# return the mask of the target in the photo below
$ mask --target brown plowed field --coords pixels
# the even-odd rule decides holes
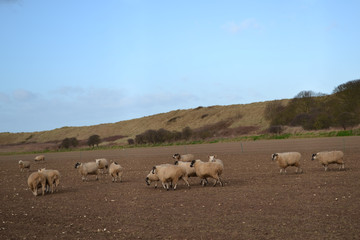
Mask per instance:
[[[339,137],[337,138],[326,138],[225,143],[117,150],[57,153],[46,154],[46,162],[38,163],[33,162],[34,155],[0,156],[0,191],[1,195],[0,218],[0,239],[7,239],[360,239],[360,137]],[[145,177],[154,165],[162,163],[172,163],[172,154],[177,153],[192,153],[204,161],[209,154],[215,154],[224,161],[225,169],[223,175],[224,187],[201,187],[197,178],[190,178],[191,189],[187,188],[181,180],[176,191],[146,186]],[[34,197],[26,185],[29,172],[20,172],[18,168],[19,159],[30,160],[32,164],[30,172],[42,167],[59,170],[62,174],[61,183],[57,193]],[[102,175],[97,182],[92,175],[87,182],[82,182],[79,173],[74,167],[77,161],[92,161],[100,156],[119,162],[124,168],[123,183],[112,183],[109,175]],[[290,167],[285,175],[280,175],[276,163],[271,161],[271,153],[285,151],[299,151],[303,157],[301,162],[304,174],[295,174],[295,169]],[[311,154],[318,151],[336,149],[345,152],[346,171],[339,171],[336,166],[331,166],[327,173],[318,162],[311,161]]]

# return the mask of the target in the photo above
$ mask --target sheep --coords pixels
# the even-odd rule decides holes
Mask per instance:
[[[158,175],[154,173],[152,169],[147,176],[145,180],[147,185],[150,186],[151,182],[155,182],[155,188],[157,188],[157,184],[160,179],[159,179]],[[159,169],[163,167],[165,167],[171,164],[162,164],[160,165],[156,165],[157,169]]]
[[[177,165],[185,169],[186,173],[188,177],[195,177],[197,176],[196,173],[195,169],[190,167],[191,162],[175,161],[174,165]]]
[[[121,183],[122,181],[123,168],[116,162],[112,162],[109,167],[109,173],[112,177],[112,182],[118,181],[116,180],[119,179]]]
[[[42,189],[42,195],[44,195],[46,186],[46,176],[41,172],[34,172],[29,175],[27,183],[34,196],[37,196],[38,194],[38,188],[41,187]]]
[[[175,191],[177,187],[177,183],[179,179],[183,179],[189,188],[190,188],[190,186],[186,172],[184,168],[177,165],[172,165],[169,164],[160,166],[154,166],[151,172],[150,171],[150,175],[154,174],[153,178],[156,179],[156,175],[160,181],[161,181],[164,188],[164,189],[169,190],[169,182],[173,184],[173,188]],[[146,178],[148,184],[149,186],[148,180],[150,179],[148,174],[147,180]]]
[[[341,151],[323,151],[325,152],[320,152],[313,154],[312,155],[312,160],[318,159],[320,163],[324,166],[326,172],[328,168],[329,163],[330,164],[336,164],[340,165],[339,170],[343,170],[345,169],[344,164],[344,159],[343,161],[344,153]]]
[[[178,153],[177,153],[173,155],[173,158],[179,161],[188,162],[190,162],[195,159],[194,155],[193,154],[189,154],[181,155]]]
[[[276,160],[278,165],[280,168],[280,173],[286,173],[286,168],[289,166],[297,166],[296,173],[301,173],[304,171],[300,168],[300,164],[301,154],[298,152],[285,152],[283,153],[276,153],[272,154],[272,160],[274,161]]]
[[[223,171],[224,167],[223,165],[217,162],[204,162],[198,159],[199,160],[193,160],[190,165],[190,167],[194,167],[196,172],[197,176],[202,179],[202,186],[205,186],[205,182],[207,177],[212,177],[215,181],[213,186],[215,187],[218,181],[221,186],[223,186],[223,183],[220,177]]]
[[[219,163],[223,166],[224,166],[223,161],[219,159],[216,159],[217,156],[215,155],[211,155],[207,157],[209,158],[209,162],[215,162]]]
[[[34,160],[37,161],[45,161],[45,156],[43,155],[39,155],[35,157]]]
[[[54,188],[57,188],[60,182],[60,174],[58,170],[53,170],[42,168],[37,171],[43,173],[45,176],[50,189],[52,194],[54,192]]]
[[[108,160],[104,158],[99,158],[101,159],[97,159],[94,161],[98,164],[98,168],[103,170],[102,171],[104,174],[107,171],[108,167]]]
[[[197,177],[196,173],[195,168],[190,167],[191,163],[191,162],[175,161],[174,165],[178,165],[184,168],[188,177],[188,178],[193,177]],[[205,177],[204,181],[207,183],[208,183],[207,179]],[[203,180],[201,180],[200,184],[202,184]]]
[[[96,175],[96,180],[98,180],[98,164],[95,162],[91,162],[81,163],[77,162],[75,165],[75,168],[79,169],[79,172],[82,176],[82,180],[85,181],[88,174],[89,175]]]
[[[19,164],[20,171],[22,171],[26,168],[27,168],[29,172],[30,168],[30,162],[29,161],[25,161],[21,160],[20,159]]]

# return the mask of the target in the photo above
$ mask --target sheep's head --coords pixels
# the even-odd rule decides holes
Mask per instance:
[[[173,157],[174,159],[178,159],[179,161],[180,157],[180,154],[178,153],[174,154]]]
[[[152,174],[155,174],[156,166],[154,166],[152,170]]]
[[[190,167],[194,167],[195,161],[196,163],[196,160],[192,160],[190,166]]]
[[[275,153],[273,154],[272,155],[272,159],[273,161],[277,159],[278,155],[279,154]]]
[[[317,156],[317,153],[313,154],[312,155],[312,159],[310,160],[315,160]]]
[[[177,161],[174,162],[174,165],[178,165],[179,163],[178,159]]]
[[[38,172],[42,172],[47,169],[43,168],[40,168],[39,170],[38,168]]]
[[[78,162],[75,164],[75,168],[77,168],[82,164]]]
[[[145,180],[147,185],[149,186],[151,182],[147,176]]]
[[[154,170],[151,170],[149,174],[147,176],[145,180],[148,186],[149,185],[151,184],[151,182],[156,181],[160,180],[159,179],[157,175],[152,171]]]
[[[214,156],[208,156],[209,160],[209,162],[214,162],[216,157],[216,155],[212,155]]]
[[[22,159],[21,161],[20,159],[19,164],[22,165],[23,163]]]

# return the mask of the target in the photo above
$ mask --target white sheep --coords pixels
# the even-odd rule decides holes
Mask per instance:
[[[75,165],[75,168],[79,169],[79,173],[82,175],[82,179],[84,182],[87,178],[87,175],[96,175],[96,180],[98,180],[98,164],[95,162],[91,162],[81,163],[77,162]]]
[[[108,160],[105,158],[99,158],[101,159],[97,159],[94,161],[98,164],[98,168],[101,169],[102,169],[102,173],[106,173],[106,172],[108,168]]]
[[[181,155],[178,153],[177,153],[173,155],[173,158],[179,161],[188,162],[190,162],[195,159],[194,155],[192,154],[187,154]]]
[[[177,165],[185,169],[186,173],[188,177],[197,177],[196,172],[194,168],[190,167],[191,162],[175,161],[174,165]]]
[[[57,188],[60,182],[60,174],[58,170],[54,170],[42,168],[37,171],[40,172],[44,174],[46,178],[48,184],[51,191],[51,193],[53,193],[55,188]]]
[[[190,188],[186,171],[184,168],[177,165],[173,165],[167,164],[169,165],[164,165],[160,167],[156,166],[153,167],[151,174],[156,174],[159,179],[162,183],[164,189],[169,190],[169,183],[173,183],[173,188],[175,191],[177,187],[177,183],[179,179],[183,179],[189,188]],[[147,180],[149,179],[147,176]],[[156,177],[157,176],[153,177],[156,178]]]
[[[215,181],[213,186],[215,186],[219,182],[220,185],[223,186],[223,183],[220,177],[223,171],[224,167],[223,165],[217,162],[204,162],[198,159],[199,160],[193,160],[190,165],[190,166],[195,168],[196,174],[198,177],[202,179],[202,186],[205,186],[205,182],[207,177],[213,178]]]
[[[329,163],[330,164],[336,164],[340,165],[339,170],[344,169],[345,169],[344,164],[344,159],[343,161],[344,153],[341,151],[325,151],[323,152],[319,152],[315,154],[312,154],[312,160],[318,159],[317,160],[323,165],[325,169],[326,172],[328,168]]]
[[[26,168],[27,168],[29,172],[30,168],[30,162],[29,161],[25,161],[21,160],[20,159],[19,164],[20,171],[22,171]]]
[[[35,157],[34,160],[37,161],[45,161],[45,156],[43,155],[39,155]]]
[[[159,179],[158,175],[154,173],[152,169],[147,176],[145,180],[148,186],[153,182],[155,182],[155,188],[157,188],[157,184],[160,179]],[[157,169],[159,169],[163,167],[165,167],[171,164],[162,164],[160,165],[156,165]]]
[[[112,182],[118,181],[116,180],[119,179],[121,183],[122,181],[123,168],[116,162],[112,162],[109,167],[109,173],[112,177]]]
[[[27,181],[28,185],[34,196],[37,196],[38,194],[38,188],[42,187],[42,195],[46,194],[45,193],[46,183],[47,182],[46,178],[44,174],[40,172],[34,172],[30,174]]]
[[[276,153],[272,154],[272,160],[274,161],[276,160],[278,165],[280,168],[280,173],[286,173],[286,168],[289,166],[293,166],[297,167],[296,172],[297,173],[301,173],[303,172],[301,168],[300,169],[300,164],[301,154],[298,152],[285,152],[283,153]]]
[[[223,166],[224,166],[223,161],[219,159],[215,158],[218,156],[214,155],[210,155],[209,157],[208,155],[209,161],[210,162],[215,162],[219,163]]]

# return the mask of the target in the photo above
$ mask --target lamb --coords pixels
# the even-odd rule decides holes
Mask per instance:
[[[101,171],[104,173],[107,171],[108,167],[108,160],[104,158],[99,158],[101,159],[97,159],[95,160],[98,165],[98,168],[103,170]]]
[[[45,161],[45,156],[43,155],[39,155],[35,157],[34,160],[37,161]]]
[[[199,160],[193,160],[190,165],[190,167],[194,167],[196,172],[197,176],[202,179],[202,186],[205,186],[205,182],[207,177],[212,177],[215,181],[213,186],[215,187],[218,182],[223,187],[223,183],[220,177],[223,171],[224,167],[223,165],[217,162],[204,162],[198,159]]]
[[[276,153],[272,154],[272,160],[274,161],[276,160],[278,165],[280,168],[280,173],[286,173],[286,168],[289,166],[297,166],[296,173],[301,173],[304,171],[300,168],[300,164],[301,154],[298,152],[285,152],[283,153]]]
[[[20,171],[22,171],[26,168],[27,168],[29,172],[30,168],[30,162],[29,161],[25,161],[21,160],[20,159],[19,164]]]
[[[58,170],[53,170],[42,168],[37,171],[43,173],[46,178],[47,183],[49,186],[50,187],[51,193],[53,193],[55,188],[57,188],[60,182],[60,174]]]
[[[312,160],[318,159],[320,163],[324,166],[326,172],[328,168],[329,163],[330,164],[336,164],[340,165],[339,170],[343,170],[345,169],[344,164],[344,159],[343,161],[344,153],[341,151],[325,151],[323,152],[319,152],[315,154],[312,154]]]
[[[178,153],[177,153],[173,155],[173,158],[179,161],[188,162],[190,162],[195,159],[194,155],[193,154],[189,154],[181,155]]]
[[[98,180],[98,164],[95,162],[91,162],[81,163],[77,162],[75,165],[75,168],[79,169],[79,173],[82,175],[82,179],[84,182],[87,178],[87,175],[96,175],[96,180]]]
[[[119,179],[121,183],[122,181],[123,168],[116,162],[112,162],[109,167],[109,173],[112,177],[112,182],[118,181],[116,180]]]
[[[41,187],[42,189],[42,194],[43,196],[45,192],[46,182],[46,178],[44,174],[40,172],[33,172],[28,178],[28,182],[27,180],[28,185],[34,196],[37,196],[38,194],[38,188]]]
[[[187,175],[186,170],[182,167],[175,165],[165,164],[167,165],[158,166],[154,166],[151,172],[150,171],[150,176],[154,174],[153,179],[156,179],[156,175],[160,181],[161,181],[164,188],[164,189],[169,190],[169,183],[173,183],[173,188],[175,191],[177,187],[177,183],[179,179],[183,179],[189,188],[190,188]],[[146,180],[148,185],[149,185],[148,179],[149,181],[149,174]]]

